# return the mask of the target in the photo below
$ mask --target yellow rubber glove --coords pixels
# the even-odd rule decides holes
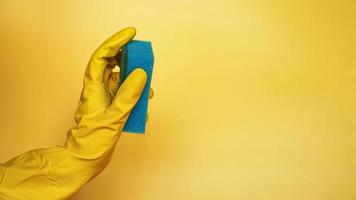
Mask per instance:
[[[66,143],[62,146],[44,149],[38,149],[27,152],[6,162],[0,166],[0,199],[37,200],[58,200],[67,199],[80,189],[83,185],[101,172],[109,162],[115,146],[131,110],[137,102],[146,83],[147,77],[145,71],[139,68],[133,71],[120,87],[118,85],[118,73],[112,73],[112,69],[115,64],[113,57],[119,53],[121,47],[130,41],[134,36],[136,32],[134,28],[127,28],[120,31],[105,41],[93,54],[87,66],[84,78],[84,86],[82,91],[81,98],[75,116],[76,126],[72,128],[68,131]]]

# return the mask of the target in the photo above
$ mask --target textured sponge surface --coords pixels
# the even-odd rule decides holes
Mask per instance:
[[[147,74],[147,82],[143,92],[139,100],[133,109],[122,131],[133,133],[139,133],[144,134],[146,126],[146,120],[148,105],[148,100],[150,88],[153,69],[154,59],[153,51],[152,47],[151,42],[147,41],[143,41],[133,40],[123,47],[121,56],[120,73],[120,85],[132,71],[137,68],[142,68]]]

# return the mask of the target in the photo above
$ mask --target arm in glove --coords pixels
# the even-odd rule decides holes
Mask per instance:
[[[130,41],[134,36],[136,32],[134,28],[127,28],[120,31],[105,41],[93,54],[86,68],[84,79],[84,85],[78,107],[75,113],[76,126],[68,130],[66,143],[62,146],[57,146],[52,148],[32,150],[14,158],[0,165],[0,199],[39,200],[58,200],[67,199],[78,190],[87,182],[93,178],[103,170],[109,162],[114,149],[122,130],[131,110],[139,99],[146,83],[147,77],[145,71],[139,68],[133,71],[120,87],[118,85],[118,73],[113,73],[112,69],[116,63],[114,58],[119,52],[121,47]]]

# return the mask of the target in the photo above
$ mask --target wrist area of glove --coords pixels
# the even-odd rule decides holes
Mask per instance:
[[[104,110],[84,115],[78,123],[78,124],[69,130],[67,134],[67,140],[64,146],[70,152],[79,157],[86,159],[95,159],[100,157],[104,155],[114,147],[118,140],[121,134],[124,125],[127,119],[129,113],[123,117],[119,117],[116,112],[109,109]]]

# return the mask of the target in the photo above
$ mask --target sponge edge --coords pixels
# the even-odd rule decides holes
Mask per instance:
[[[143,41],[133,40],[123,47],[121,55],[120,74],[120,85],[133,70],[137,68],[142,68],[146,72],[147,76],[147,82],[139,100],[131,112],[129,117],[123,129],[123,131],[131,133],[139,133],[144,134],[146,126],[146,120],[148,105],[148,101],[150,88],[153,69],[154,59],[153,51],[151,43],[148,41]]]

